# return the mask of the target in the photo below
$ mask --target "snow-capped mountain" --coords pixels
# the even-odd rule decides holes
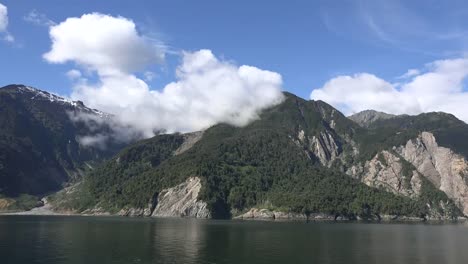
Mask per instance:
[[[46,91],[43,91],[33,87],[22,85],[10,85],[1,89],[9,90],[13,90],[11,91],[27,96],[31,96],[29,100],[42,101],[47,101],[51,103],[59,104],[61,105],[74,107],[76,109],[87,113],[91,113],[101,117],[110,117],[111,115],[98,110],[86,107],[83,102],[79,101],[74,101]]]
[[[0,89],[0,194],[13,197],[22,194],[40,195],[61,189],[65,183],[81,175],[86,168],[92,167],[92,163],[110,156],[122,147],[122,143],[113,142],[109,139],[104,149],[103,145],[83,144],[82,137],[98,135],[102,138],[113,131],[106,122],[99,122],[101,118],[105,119],[113,117],[96,109],[87,108],[82,102],[69,100],[60,96],[24,85],[8,85]],[[75,118],[80,116],[91,117],[94,122],[92,127],[82,118]]]

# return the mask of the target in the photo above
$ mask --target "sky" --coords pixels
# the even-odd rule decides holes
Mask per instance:
[[[367,109],[372,109],[397,114],[415,114],[432,111],[442,111],[452,113],[467,123],[468,117],[466,78],[468,74],[468,2],[460,0],[438,1],[434,0],[416,1],[381,0],[301,1],[243,1],[200,0],[196,1],[143,1],[135,0],[95,1],[67,0],[65,6],[63,0],[0,0],[0,86],[15,83],[24,84],[83,101],[88,105],[118,115],[124,125],[139,127],[139,131],[148,136],[158,130],[183,132],[197,130],[221,122],[243,125],[258,117],[260,111],[283,100],[279,91],[289,91],[305,99],[324,100],[348,115]]]

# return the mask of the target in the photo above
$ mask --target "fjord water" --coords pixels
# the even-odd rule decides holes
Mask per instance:
[[[382,224],[350,223],[317,223],[229,221],[185,219],[155,219],[100,217],[24,216],[0,216],[0,263],[127,263],[361,263],[379,263],[383,264],[398,263],[468,263],[468,226],[463,224]]]

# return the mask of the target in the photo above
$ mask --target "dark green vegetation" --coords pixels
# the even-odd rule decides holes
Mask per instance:
[[[423,129],[428,128],[410,121],[401,121],[397,127],[391,122],[369,129],[362,128],[322,101],[307,101],[287,93],[285,102],[263,112],[260,119],[243,128],[221,124],[210,128],[204,133],[203,138],[187,151],[179,155],[172,154],[183,142],[181,135],[161,135],[138,143],[125,149],[102,166],[88,174],[77,195],[87,199],[74,199],[69,206],[76,210],[83,210],[97,205],[114,213],[124,207],[146,208],[162,189],[176,185],[191,176],[199,176],[203,180],[201,199],[207,202],[214,218],[226,218],[251,208],[264,206],[285,211],[309,213],[325,213],[350,217],[374,218],[381,214],[401,215],[423,217],[429,213],[426,204],[438,204],[442,199],[454,207],[453,216],[460,214],[447,197],[428,183],[424,185],[423,193],[419,199],[414,200],[369,187],[343,173],[344,169],[354,162],[370,159],[380,151],[396,144],[401,144],[414,137]],[[311,138],[325,132],[332,135],[339,151],[345,153],[344,161],[338,160],[329,168],[322,166],[319,160],[312,154]],[[355,140],[360,154],[354,157],[348,142],[351,138]],[[408,163],[405,167],[409,175],[412,165]]]
[[[0,211],[4,210],[7,211],[27,211],[39,206],[43,205],[42,201],[40,201],[38,197],[31,195],[25,194],[21,194],[23,195],[20,195],[14,199],[6,197],[4,197],[0,195]]]
[[[336,216],[374,218],[384,214],[424,217],[435,212],[455,217],[462,214],[447,196],[426,180],[423,181],[421,195],[415,199],[393,194],[381,189],[372,188],[344,173],[351,167],[377,157],[385,165],[386,160],[379,152],[404,144],[424,131],[434,132],[438,143],[466,156],[468,152],[468,144],[463,140],[468,133],[468,126],[451,115],[432,113],[415,116],[401,116],[373,120],[366,129],[353,122],[329,105],[320,101],[307,101],[286,92],[284,102],[263,112],[259,119],[242,128],[221,124],[208,128],[199,142],[183,153],[175,155],[176,150],[184,143],[184,134],[161,135],[138,142],[121,150],[117,155],[98,166],[98,161],[111,155],[121,145],[110,143],[106,151],[82,146],[77,142],[80,135],[110,133],[110,127],[98,123],[91,130],[87,124],[70,120],[70,113],[99,114],[80,103],[50,100],[51,95],[17,85],[0,89],[0,195],[17,198],[14,207],[29,208],[37,201],[37,197],[62,189],[65,183],[80,182],[72,188],[49,197],[50,201],[61,209],[71,209],[79,212],[96,207],[115,213],[123,208],[148,208],[162,189],[174,186],[193,176],[200,177],[202,181],[201,200],[206,201],[214,218],[228,218],[254,207],[266,207],[277,210],[306,213],[328,213]],[[404,186],[409,187],[414,167],[402,159]],[[332,149],[322,149],[320,159],[317,153],[317,142]],[[332,159],[337,152],[341,158]]]
[[[95,110],[87,108],[80,102],[69,102],[48,93],[19,85],[10,85],[0,89],[0,195],[17,198],[16,205],[22,208],[29,208],[31,203],[26,202],[28,195],[41,196],[61,189],[65,183],[80,178],[86,169],[85,162],[92,165],[104,157],[108,157],[115,153],[119,145],[115,144],[105,151],[98,149],[81,146],[77,140],[80,135],[88,135],[94,133],[103,133],[109,129],[104,126],[97,126],[92,132],[84,122],[72,122],[69,115],[78,113],[97,114]]]

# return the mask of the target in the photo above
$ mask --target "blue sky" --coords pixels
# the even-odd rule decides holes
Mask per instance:
[[[64,95],[70,95],[77,83],[65,75],[70,69],[87,70],[75,60],[54,64],[42,57],[51,50],[50,26],[58,24],[71,17],[78,17],[95,12],[113,17],[122,17],[134,21],[139,34],[151,39],[164,46],[165,60],[161,63],[147,63],[144,68],[131,73],[142,80],[144,71],[152,71],[156,77],[145,81],[150,90],[161,90],[169,83],[177,80],[176,69],[183,61],[182,51],[195,52],[202,49],[209,49],[218,60],[228,62],[233,65],[248,65],[281,74],[283,82],[281,88],[305,98],[321,99],[329,102],[347,114],[368,108],[397,113],[415,113],[431,111],[442,111],[453,112],[463,119],[468,121],[468,113],[437,103],[434,98],[425,98],[424,94],[430,93],[439,96],[447,96],[449,102],[465,97],[466,55],[468,40],[468,3],[464,1],[403,1],[391,0],[295,1],[220,1],[210,0],[188,1],[177,0],[165,1],[97,1],[67,0],[65,6],[63,0],[0,0],[8,9],[8,27],[2,35],[14,37],[14,41],[3,40],[0,44],[1,71],[0,84],[22,83]],[[420,88],[421,83],[435,83],[439,85],[425,92]],[[88,74],[87,81],[99,82],[102,75]],[[393,99],[374,103],[380,96]],[[388,105],[398,105],[400,101],[406,102],[403,107],[388,107]],[[24,19],[34,11],[36,20]],[[431,80],[435,75],[440,77],[437,82]],[[453,87],[442,91],[447,85]]]
[[[9,63],[2,63],[0,69],[2,73],[1,84],[24,83],[64,94],[69,94],[70,84],[64,74],[69,68],[65,65],[49,65],[40,56],[51,48],[47,27],[35,25],[22,19],[34,9],[58,23],[68,18],[92,12],[122,16],[133,19],[142,30],[158,36],[174,50],[195,50],[209,48],[217,55],[236,62],[278,72],[283,76],[285,89],[307,98],[311,89],[320,87],[329,79],[337,75],[358,72],[371,72],[385,79],[391,79],[404,73],[407,69],[416,68],[426,63],[464,51],[464,42],[452,41],[433,41],[432,36],[410,39],[401,45],[386,41],[360,20],[360,5],[367,5],[365,1],[183,1],[84,1],[68,0],[65,6],[61,0],[38,1],[34,0],[1,0],[8,7],[9,19],[9,31],[15,36],[15,45],[0,43],[0,58]],[[454,2],[446,1],[441,11],[439,1],[411,1],[411,5],[403,6],[430,26],[436,25],[444,31],[446,25],[455,29],[466,30],[460,16],[460,21],[450,21],[454,12],[468,12],[468,6],[463,6],[463,1]],[[167,56],[167,71],[151,83],[152,88],[160,88],[173,77],[173,68],[179,59],[175,56]],[[379,18],[378,10],[369,5],[368,11]],[[411,15],[404,14],[406,19],[410,19]]]

